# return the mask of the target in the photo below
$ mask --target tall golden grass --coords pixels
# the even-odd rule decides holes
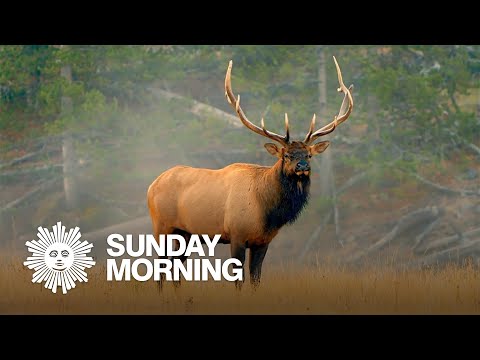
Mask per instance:
[[[66,294],[54,294],[40,284],[31,283],[32,271],[22,266],[23,260],[15,258],[0,264],[0,314],[7,314],[480,314],[480,284],[479,269],[469,263],[463,266],[450,266],[440,270],[397,270],[391,267],[372,267],[361,270],[350,270],[334,266],[319,266],[301,269],[290,267],[272,267],[265,269],[260,287],[255,292],[246,281],[241,291],[236,290],[233,284],[225,281],[217,282],[184,282],[178,289],[168,282],[160,293],[155,282],[107,282],[105,268],[100,265],[88,270],[89,283],[77,283],[77,287]]]

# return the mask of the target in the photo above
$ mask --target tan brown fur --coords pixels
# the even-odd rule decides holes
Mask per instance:
[[[214,170],[181,166],[174,167],[161,174],[150,186],[147,194],[148,204],[154,228],[154,234],[157,238],[160,233],[181,229],[192,234],[207,234],[212,237],[216,234],[221,234],[223,240],[230,242],[232,237],[238,238],[244,243],[248,241],[250,245],[269,243],[277,233],[265,236],[263,219],[266,207],[272,207],[276,205],[280,193],[279,186],[276,176],[280,169],[282,163],[280,159],[273,167],[237,163],[218,170]]]
[[[290,141],[288,116],[285,114],[286,135],[282,136],[267,130],[263,120],[261,128],[250,122],[240,106],[240,95],[236,99],[231,86],[231,76],[232,62],[230,62],[225,79],[225,95],[243,124],[252,131],[280,143],[281,147],[271,143],[264,144],[267,151],[279,159],[272,167],[250,164],[236,163],[217,170],[180,166],[176,166],[162,173],[148,188],[147,200],[155,236],[158,240],[160,234],[178,233],[184,235],[194,234],[221,235],[221,242],[231,244],[232,257],[239,259],[243,266],[246,248],[250,248],[250,277],[252,282],[259,283],[262,263],[269,244],[283,226],[294,222],[307,204],[310,184],[310,158],[325,151],[329,145],[328,141],[313,143],[316,139],[333,131],[337,125],[348,119],[353,107],[353,100],[349,89],[345,87],[338,64],[334,57],[341,90],[345,95],[339,114],[334,120],[315,132],[315,115],[313,116],[309,130],[304,141]],[[347,107],[343,115],[341,110]]]

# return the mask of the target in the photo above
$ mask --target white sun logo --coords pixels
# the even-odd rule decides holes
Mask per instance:
[[[27,250],[32,253],[23,264],[29,268],[36,270],[32,277],[32,283],[39,283],[45,280],[45,287],[56,293],[57,287],[61,286],[63,294],[75,287],[75,281],[88,282],[87,275],[84,269],[92,267],[95,263],[91,257],[85,255],[90,252],[93,245],[86,241],[80,242],[81,234],[78,227],[70,229],[68,233],[65,232],[65,226],[61,226],[61,221],[52,227],[53,232],[49,232],[47,228],[38,227],[38,240],[26,241]]]

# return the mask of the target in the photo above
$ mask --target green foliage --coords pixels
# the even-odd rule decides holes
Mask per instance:
[[[250,120],[258,125],[263,116],[268,130],[284,133],[284,112],[289,114],[292,139],[304,138],[313,113],[317,113],[317,127],[324,126],[338,112],[343,96],[336,91],[338,82],[332,55],[338,58],[346,85],[354,84],[355,109],[351,117],[331,135],[335,164],[344,166],[352,176],[367,170],[367,180],[377,199],[387,201],[389,196],[410,196],[416,180],[409,175],[422,169],[433,182],[435,173],[443,173],[449,164],[440,160],[455,156],[459,179],[471,168],[471,159],[461,146],[471,141],[480,147],[480,122],[474,113],[478,100],[471,90],[480,88],[480,46],[439,46],[413,45],[395,46],[381,45],[365,46],[241,45],[205,46],[199,45],[135,46],[73,45],[64,46],[38,45],[0,45],[0,142],[16,143],[18,133],[26,136],[59,135],[67,131],[73,134],[83,186],[108,199],[119,200],[142,199],[149,183],[162,171],[175,164],[197,165],[195,155],[208,162],[203,151],[246,150],[249,154],[231,155],[235,161],[253,161],[270,166],[276,159],[267,155],[262,145],[268,141],[243,127],[238,129],[210,114],[194,115],[188,112],[194,99],[234,114],[224,98],[223,81],[229,60],[233,60],[233,92],[241,95],[243,108]],[[87,208],[82,215],[83,226],[94,228],[101,224],[119,221],[125,214],[113,214],[107,202],[104,207]],[[327,84],[327,108],[325,117],[319,117],[318,52],[321,48],[325,52]],[[306,212],[315,217],[331,209],[333,198],[320,196],[314,192]],[[186,98],[167,100],[153,96],[148,90],[155,87],[178,93]],[[368,206],[358,197],[336,199],[361,210]],[[51,202],[47,201],[41,206],[48,214],[59,207],[60,194]],[[72,82],[61,76],[61,69],[71,66]],[[62,96],[72,99],[72,110],[62,108]],[[355,145],[346,145],[339,140],[340,136],[354,140]],[[131,205],[125,205],[128,214],[135,211]],[[37,211],[35,216],[45,216]]]
[[[202,147],[227,145],[257,151],[261,141],[246,130],[224,134],[231,129],[228,125],[208,115],[197,117],[183,111],[191,104],[188,100],[160,101],[149,96],[148,88],[167,84],[180,93],[229,111],[220,86],[213,91],[204,90],[207,84],[221,84],[229,59],[234,60],[233,81],[234,92],[242,94],[242,106],[251,120],[258,124],[263,115],[268,128],[283,133],[283,115],[289,113],[293,138],[303,138],[312,115],[318,112],[318,46],[290,45],[259,46],[255,45],[214,46],[190,45],[159,46],[147,45],[122,46],[86,45],[59,46],[43,45],[2,45],[0,51],[0,130],[24,131],[36,124],[47,133],[59,134],[67,130],[79,135],[78,146],[96,158],[114,162],[103,143],[121,137],[126,154],[137,145],[137,139],[180,151],[195,152]],[[436,46],[418,45],[376,46],[322,46],[326,56],[328,119],[318,119],[318,127],[330,120],[338,111],[341,99],[337,92],[337,80],[332,55],[336,56],[342,68],[345,81],[354,84],[355,111],[350,119],[337,132],[348,133],[348,125],[368,124],[368,132],[359,140],[362,144],[357,150],[342,157],[343,164],[362,170],[374,168],[372,179],[379,179],[387,171],[412,171],[418,167],[420,159],[439,159],[449,155],[454,147],[465,142],[479,142],[480,125],[474,113],[465,109],[459,100],[478,84],[480,56],[480,47],[445,45]],[[71,83],[61,76],[61,68],[71,65],[72,77]],[[73,105],[71,113],[62,108],[62,97],[71,97]],[[399,159],[397,147],[403,152]],[[127,154],[122,160],[129,161]]]
[[[475,85],[468,63],[469,56],[466,46],[393,46],[384,48],[375,58],[370,53],[363,61],[365,73],[361,83],[367,87],[369,92],[375,94],[385,115],[382,132],[390,131],[393,135],[390,139],[400,145],[408,146],[414,151],[427,147],[433,149],[446,141],[453,133],[459,137],[469,137],[478,132],[478,124],[475,120],[474,114],[464,112],[458,105],[458,97],[467,93],[470,88]],[[421,137],[421,143],[414,140]],[[388,130],[388,123],[392,128]]]

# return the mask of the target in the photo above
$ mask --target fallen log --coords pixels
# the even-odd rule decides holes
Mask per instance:
[[[362,250],[351,256],[345,261],[350,262],[354,262],[371,253],[380,250],[384,247],[392,242],[397,236],[422,222],[431,222],[433,221],[443,214],[443,210],[434,206],[415,210],[401,217],[390,232],[365,250]]]
[[[39,155],[43,153],[45,146],[43,146],[40,150],[29,153],[17,158],[11,160],[5,163],[1,164],[0,165],[0,169],[7,167],[9,167],[31,160],[35,158]]]
[[[193,99],[190,99],[178,94],[172,92],[157,88],[150,88],[150,91],[154,94],[162,97],[168,100],[175,99],[179,100],[188,101],[192,103],[186,110],[196,115],[202,115],[206,113],[209,113],[225,121],[231,125],[235,127],[239,128],[243,126],[236,116],[235,116],[215,107],[206,104]]]
[[[480,148],[474,144],[472,143],[468,143],[467,146],[469,148],[475,152],[476,152],[477,155],[480,156]]]
[[[419,247],[415,249],[415,253],[426,253],[447,246],[451,245],[456,242],[460,241],[461,238],[471,238],[475,237],[480,236],[480,228],[476,228],[462,233],[462,237],[457,234],[432,241]]]
[[[61,169],[63,169],[63,164],[55,164],[51,165],[45,165],[29,168],[22,169],[18,170],[3,172],[0,175],[1,178],[6,178],[19,176],[36,174],[46,172],[55,171]]]
[[[61,178],[57,178],[47,181],[46,181],[41,184],[20,197],[10,202],[0,209],[0,213],[2,213],[17,207],[24,203],[25,202],[31,199],[38,194],[45,191],[57,183],[60,179]]]
[[[422,267],[429,266],[445,264],[445,263],[452,262],[458,263],[473,255],[477,255],[480,254],[480,238],[476,238],[473,240],[469,240],[457,246],[446,249],[432,254],[428,256],[422,258],[410,264],[412,266]]]
[[[60,136],[56,135],[47,135],[49,136],[44,136],[31,139],[31,138],[23,140],[12,142],[9,144],[5,145],[4,149],[6,152],[14,150],[22,150],[26,148],[35,150],[51,144],[58,145],[59,139],[60,141]]]
[[[418,180],[427,185],[439,191],[451,194],[460,195],[464,196],[467,195],[475,195],[480,196],[480,189],[476,190],[462,189],[455,189],[449,188],[445,186],[437,184],[429,180],[428,180],[417,174],[413,174]]]
[[[434,220],[426,226],[424,230],[415,238],[415,242],[412,248],[415,251],[420,245],[423,240],[434,228],[440,221],[442,217],[438,217],[438,218]]]

